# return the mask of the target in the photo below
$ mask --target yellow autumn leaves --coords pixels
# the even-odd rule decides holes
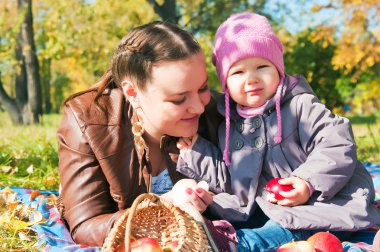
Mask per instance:
[[[31,251],[35,250],[38,251],[38,247],[42,244],[37,244],[37,236],[33,228],[33,225],[47,221],[40,212],[36,210],[45,200],[45,207],[50,207],[56,205],[56,196],[52,194],[48,196],[42,195],[37,190],[30,192],[29,201],[34,203],[33,207],[21,201],[18,197],[18,193],[7,187],[0,191],[0,231],[3,235],[0,237],[5,237],[0,240],[0,251]],[[3,236],[4,234],[8,235]]]

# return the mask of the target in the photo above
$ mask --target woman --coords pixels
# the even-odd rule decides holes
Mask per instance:
[[[179,137],[190,137],[197,132],[204,137],[216,143],[217,135],[217,127],[220,119],[214,107],[215,103],[210,98],[204,57],[198,44],[189,33],[172,24],[163,22],[154,22],[133,29],[121,41],[113,57],[111,66],[100,81],[91,89],[72,96],[64,103],[64,115],[57,134],[59,142],[59,170],[61,182],[61,214],[67,222],[73,239],[78,243],[90,245],[101,246],[113,224],[132,203],[137,196],[143,193],[150,192],[161,194],[170,190],[173,184],[184,177],[176,171],[176,160],[178,156],[178,150],[175,145]],[[202,189],[189,192],[192,203],[202,213],[212,201],[212,196]]]

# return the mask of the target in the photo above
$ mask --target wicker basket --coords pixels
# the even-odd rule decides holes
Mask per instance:
[[[120,243],[124,242],[126,251],[129,251],[130,240],[146,237],[156,238],[159,242],[161,247],[165,248],[167,244],[174,241],[178,241],[178,245],[174,251],[212,251],[217,252],[218,250],[200,214],[189,205],[184,206],[185,211],[162,199],[158,195],[152,194],[143,194],[134,200],[133,204],[120,219],[116,221],[113,227],[104,242],[102,251],[116,251]]]

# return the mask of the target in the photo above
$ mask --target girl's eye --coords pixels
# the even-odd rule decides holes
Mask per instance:
[[[182,99],[178,100],[170,101],[172,103],[176,105],[179,105],[185,102],[186,98],[185,95]]]
[[[259,69],[260,69],[268,67],[268,65],[261,65],[256,68]]]
[[[209,88],[208,84],[206,84],[197,91],[200,93],[206,92]]]

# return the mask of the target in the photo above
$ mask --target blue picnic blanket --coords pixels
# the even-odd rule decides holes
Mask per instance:
[[[71,251],[90,252],[101,251],[101,247],[90,247],[85,245],[77,244],[73,241],[67,228],[59,216],[59,213],[56,207],[49,206],[47,200],[42,201],[37,199],[39,197],[30,197],[34,190],[25,188],[15,187],[9,187],[18,194],[18,198],[24,203],[36,208],[43,216],[48,221],[32,225],[38,234],[39,244],[44,249],[41,251],[50,251],[54,252],[63,251]],[[343,241],[344,250],[351,252],[373,252],[371,245],[375,234],[379,227],[374,227],[369,229],[358,231],[353,234],[349,241]],[[380,210],[380,165],[372,163],[363,163],[372,176],[374,182],[376,193],[376,200]],[[39,193],[47,198],[50,195],[58,195],[57,191],[39,190]]]

